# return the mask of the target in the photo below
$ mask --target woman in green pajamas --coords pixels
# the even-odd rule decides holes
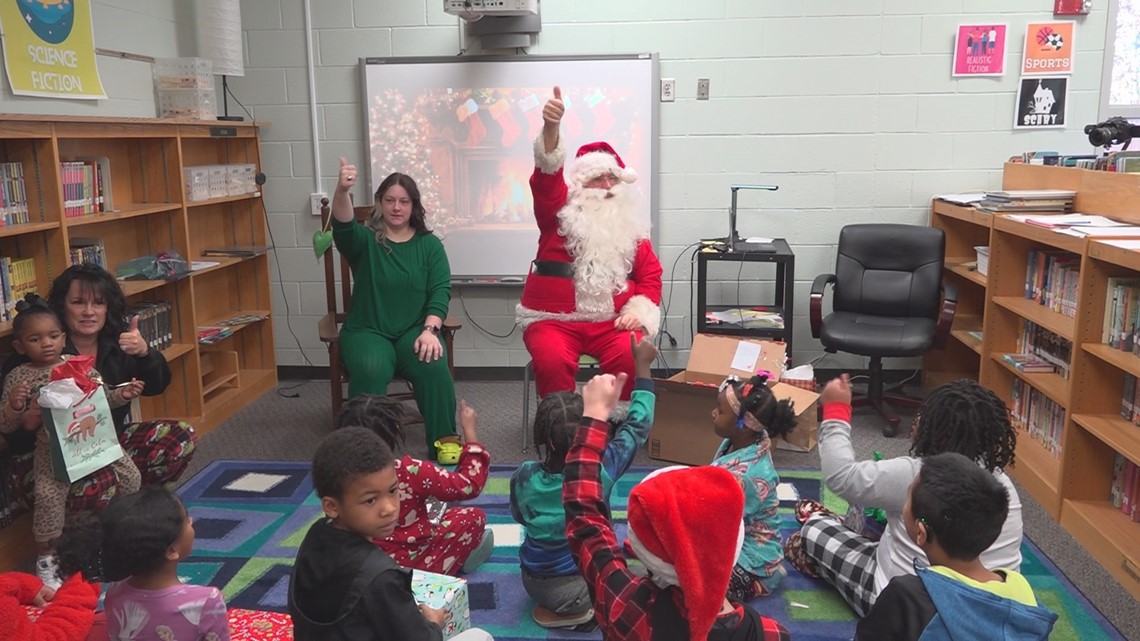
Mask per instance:
[[[454,385],[439,334],[450,302],[450,268],[441,240],[427,229],[420,194],[412,178],[395,172],[382,181],[375,194],[375,212],[365,226],[356,223],[349,193],[357,177],[357,169],[342,157],[339,178],[332,205],[334,243],[351,267],[354,283],[352,300],[340,336],[342,360],[349,373],[349,398],[363,393],[386,394],[389,383],[396,374],[411,381],[417,404],[424,419],[429,458],[436,459],[435,440],[455,434],[456,399]]]

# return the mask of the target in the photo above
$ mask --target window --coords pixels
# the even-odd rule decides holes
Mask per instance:
[[[1109,7],[1102,77],[1099,115],[1101,120],[1114,116],[1123,116],[1129,118],[1140,118],[1140,0],[1111,0]]]

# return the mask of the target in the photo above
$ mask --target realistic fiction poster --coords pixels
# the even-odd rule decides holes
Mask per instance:
[[[958,25],[954,51],[953,76],[1002,76],[1004,72],[1004,64],[1007,28],[1007,24],[971,24],[973,25]]]

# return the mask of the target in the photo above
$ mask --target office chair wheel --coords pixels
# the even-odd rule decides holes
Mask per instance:
[[[883,428],[882,433],[884,437],[891,438],[895,437],[897,433],[897,424],[889,423]]]

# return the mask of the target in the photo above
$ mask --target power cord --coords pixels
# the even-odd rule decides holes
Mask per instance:
[[[700,246],[700,241],[688,245],[681,249],[674,261],[670,273],[668,293],[663,297],[664,307],[662,315],[662,322],[657,336],[658,360],[666,371],[666,377],[671,376],[671,369],[664,355],[661,351],[662,341],[667,338],[671,348],[677,348],[678,342],[668,329],[668,316],[671,303],[676,270],[680,260],[688,250]]]
[[[461,290],[459,293],[459,298],[464,314],[478,330],[489,336],[500,339],[505,339],[509,338],[518,330],[518,323],[513,324],[511,331],[504,335],[496,334],[482,327],[469,312],[466,307],[465,300]]]

